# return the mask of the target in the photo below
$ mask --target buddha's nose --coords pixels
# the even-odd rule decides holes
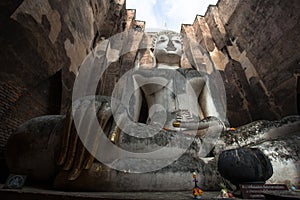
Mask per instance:
[[[166,50],[169,51],[175,51],[176,49],[174,46],[173,42],[171,41],[173,40],[169,40],[167,46]]]

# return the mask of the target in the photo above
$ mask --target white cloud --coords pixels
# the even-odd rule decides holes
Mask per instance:
[[[139,20],[146,21],[146,26],[149,27],[157,27],[159,26],[155,15],[154,6],[156,5],[157,1],[158,0],[126,0],[126,8],[129,9],[136,9],[136,20]]]
[[[136,19],[146,21],[146,29],[153,28],[159,28],[163,29],[166,22],[168,28],[176,31],[180,31],[181,24],[192,24],[197,14],[204,15],[207,9],[208,5],[212,4],[212,6],[216,4],[218,0],[175,0],[177,1],[171,0],[127,0],[127,8],[135,8],[137,12]]]

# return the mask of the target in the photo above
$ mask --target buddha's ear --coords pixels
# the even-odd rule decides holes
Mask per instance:
[[[179,62],[179,67],[182,68],[183,66],[183,56],[181,56],[180,63]]]
[[[155,60],[154,49],[155,48],[150,48],[149,51],[149,53],[153,60],[154,58]]]
[[[140,53],[139,50],[136,56],[134,66],[134,70],[136,70],[140,68]]]
[[[153,62],[152,68],[155,68],[156,66],[156,59],[154,53],[154,48],[150,48],[149,51],[150,55],[152,58],[152,64]]]

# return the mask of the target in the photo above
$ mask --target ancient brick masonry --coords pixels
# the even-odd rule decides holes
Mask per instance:
[[[0,41],[0,61],[1,65],[0,84],[0,156],[2,156],[7,139],[20,124],[34,117],[43,115],[64,113],[70,102],[72,89],[74,80],[79,67],[85,57],[101,38],[107,38],[116,33],[122,31],[122,22],[126,17],[125,0],[112,0],[66,1],[47,0],[42,2],[33,0],[26,1],[18,0],[16,1],[5,1],[1,3],[0,8],[1,12]]]
[[[289,115],[297,114],[297,104],[300,100],[296,97],[300,90],[297,86],[297,79],[299,83],[300,40],[299,27],[300,14],[298,11],[300,7],[300,2],[296,0],[286,1],[281,0],[267,1],[220,0],[216,6],[210,6],[204,16],[196,16],[194,23],[191,25],[183,25],[181,32],[188,35],[193,38],[207,49],[216,68],[222,73],[227,95],[227,115],[232,125],[236,126],[248,123],[258,119],[277,119]]]
[[[117,57],[117,61],[110,64],[104,73],[100,80],[98,85],[97,94],[102,95],[111,96],[115,85],[122,75],[129,70],[133,68],[136,57],[138,50],[133,48],[138,46],[142,41],[143,37],[143,33],[145,26],[145,22],[141,21],[135,20],[136,11],[132,9],[127,9],[126,14],[123,19],[122,22],[124,34],[117,34],[114,36],[120,40],[114,39],[110,40],[109,48],[115,50],[113,51],[118,51]],[[126,32],[130,30],[132,30],[129,35]],[[123,36],[125,38],[119,38]]]

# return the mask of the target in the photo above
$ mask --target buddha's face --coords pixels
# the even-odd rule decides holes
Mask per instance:
[[[182,55],[182,45],[180,36],[172,34],[166,35],[168,34],[163,34],[159,36],[158,37],[155,44],[154,54],[157,60],[157,62],[162,63],[171,64],[175,64],[179,63]]]

